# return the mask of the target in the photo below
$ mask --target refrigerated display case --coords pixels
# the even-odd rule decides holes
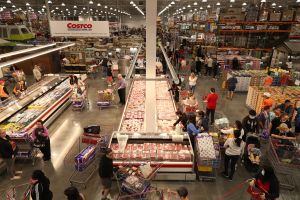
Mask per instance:
[[[195,180],[194,165],[194,154],[190,140],[187,134],[182,135],[180,140],[174,140],[174,136],[160,133],[135,133],[113,132],[109,146],[114,151],[114,158],[113,160],[114,166],[122,166],[128,164],[140,166],[139,165],[150,162],[150,165],[155,166],[159,164],[161,166],[156,177],[157,180]],[[120,138],[126,138],[125,140],[121,140]]]

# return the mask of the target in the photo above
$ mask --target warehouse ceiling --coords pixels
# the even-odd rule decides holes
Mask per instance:
[[[47,0],[49,4],[51,15],[91,15],[91,16],[98,15],[106,15],[115,16],[124,15],[133,16],[145,14],[145,6],[146,0]],[[300,0],[288,0],[284,1],[280,0],[173,0],[158,0],[158,14],[162,16],[180,15],[189,12],[196,12],[202,10],[210,9],[235,7],[238,8],[245,8],[253,3],[258,6],[265,6],[270,9],[277,10],[300,6]],[[29,11],[45,15],[46,11],[45,1],[41,0],[0,0],[0,11],[11,10],[17,12],[24,11]]]

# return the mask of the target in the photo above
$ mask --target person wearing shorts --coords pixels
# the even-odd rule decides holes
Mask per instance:
[[[238,82],[236,77],[234,76],[231,77],[227,80],[228,92],[227,98],[232,100],[234,92],[236,88],[236,86]]]
[[[113,81],[112,74],[112,70],[111,66],[108,66],[107,71],[107,82],[108,86],[111,86]]]
[[[105,155],[102,156],[100,160],[99,169],[99,174],[101,182],[102,188],[102,196],[101,200],[109,200],[108,196],[110,192],[110,190],[112,186],[113,168],[113,153],[111,149],[109,148],[105,150]]]

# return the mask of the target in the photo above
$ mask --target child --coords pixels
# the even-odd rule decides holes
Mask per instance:
[[[248,147],[248,151],[249,159],[250,159],[252,163],[257,164],[261,163],[260,162],[261,151],[257,146],[256,144],[249,144]]]

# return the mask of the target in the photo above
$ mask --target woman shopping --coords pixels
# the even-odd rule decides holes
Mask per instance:
[[[32,174],[31,178],[30,179],[30,184],[32,185],[31,190],[31,196],[32,200],[52,200],[53,196],[53,195],[49,188],[50,188],[50,182],[49,180],[41,170],[35,170]]]
[[[197,82],[197,78],[198,78],[195,74],[193,71],[189,77],[189,84],[190,90],[193,94],[194,93],[196,86]]]
[[[187,131],[190,138],[191,143],[194,150],[195,137],[201,132],[196,126],[196,116],[194,115],[189,115],[188,123],[187,127]]]
[[[264,165],[261,170],[249,184],[248,192],[254,197],[257,199],[266,200],[274,200],[278,198],[279,196],[280,191],[279,182],[272,167],[267,165]]]
[[[222,172],[222,175],[227,178],[230,180],[228,181],[232,181],[234,173],[235,173],[236,164],[241,154],[243,146],[242,143],[242,139],[240,138],[241,134],[240,130],[234,130],[234,138],[228,138],[225,143],[224,146],[224,148],[226,148],[225,152],[224,165],[224,172]],[[230,167],[230,174],[229,171],[229,165]]]
[[[50,160],[51,158],[51,154],[50,141],[49,134],[47,129],[43,124],[42,120],[38,120],[40,121],[37,121],[36,126],[33,131],[32,134],[32,139],[33,139],[35,144],[39,146],[40,149],[43,154],[43,160],[46,161]]]

